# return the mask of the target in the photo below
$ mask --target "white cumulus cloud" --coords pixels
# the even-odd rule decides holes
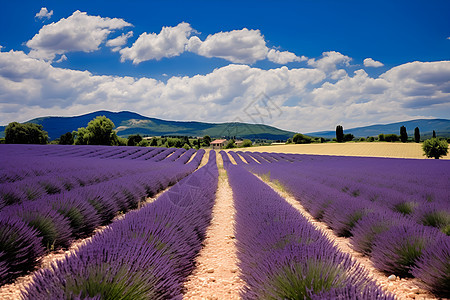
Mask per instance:
[[[53,14],[53,10],[49,11],[48,10],[46,7],[42,7],[39,12],[35,15],[35,18],[41,19],[45,18],[50,19]]]
[[[120,52],[122,61],[131,60],[134,64],[138,64],[144,61],[151,60],[159,60],[165,57],[173,57],[179,55],[185,51],[185,46],[188,42],[188,38],[193,31],[192,27],[187,23],[183,22],[174,27],[163,27],[159,34],[153,33],[145,33],[141,34],[131,47],[123,48]]]
[[[308,61],[308,65],[315,67],[327,73],[331,73],[337,70],[337,66],[340,65],[348,66],[351,60],[351,58],[338,52],[334,51],[329,51],[327,52],[323,52],[322,57],[323,58],[317,59],[309,59]]]
[[[129,38],[133,36],[133,32],[131,31],[130,30],[127,34],[123,33],[119,36],[113,39],[107,41],[106,46],[111,47],[113,52],[117,52],[122,49],[122,46],[126,44]]]
[[[384,66],[384,64],[378,61],[376,61],[371,58],[367,58],[363,60],[365,61],[363,62],[365,67],[380,67]]]
[[[279,64],[285,64],[296,61],[298,62],[307,60],[306,56],[299,57],[293,53],[288,51],[281,51],[273,49],[270,49],[267,55],[268,60]]]
[[[296,61],[303,61],[307,59],[305,56],[300,57],[289,51],[281,51],[274,49],[269,49],[266,45],[264,37],[259,30],[250,30],[246,28],[224,32],[217,33],[208,35],[203,42],[196,34],[198,33],[187,23],[183,22],[174,27],[163,27],[160,33],[145,33],[141,34],[131,47],[124,48],[120,50],[121,58],[122,62],[130,60],[135,64],[150,60],[159,60],[163,58],[168,58],[180,55],[184,52],[188,51],[207,58],[221,58],[233,63],[250,64],[266,59],[279,64],[285,64]]]
[[[240,30],[235,30],[227,32],[221,32],[210,35],[202,42],[198,37],[192,37],[187,46],[187,50],[206,57],[215,57],[222,58],[231,62],[236,63],[252,64],[267,57],[268,50],[264,38],[259,30],[250,30],[246,28]]]
[[[105,41],[110,33],[128,26],[133,26],[122,19],[114,18],[103,18],[99,16],[91,16],[84,12],[76,11],[67,18],[63,18],[57,22],[43,26],[38,33],[30,40],[25,44],[31,49],[30,56],[41,59],[52,61],[56,55],[75,51],[90,52],[98,50],[100,45]]]

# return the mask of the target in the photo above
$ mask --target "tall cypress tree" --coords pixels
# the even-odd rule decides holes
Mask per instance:
[[[343,126],[339,125],[337,125],[336,128],[336,138],[337,142],[342,142],[344,141],[344,137]]]
[[[435,138],[436,138],[436,134],[435,130],[433,130],[432,137]]]
[[[418,127],[416,127],[414,131],[414,134],[415,142],[418,143],[420,142],[420,132]]]
[[[407,133],[406,128],[405,126],[401,126],[400,129],[400,139],[403,143],[407,142],[408,137]]]

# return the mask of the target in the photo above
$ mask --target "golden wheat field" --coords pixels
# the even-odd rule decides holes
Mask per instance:
[[[245,148],[245,151],[272,152],[283,153],[308,154],[325,155],[348,156],[386,157],[403,158],[428,159],[423,155],[422,144],[413,143],[409,143],[367,142],[360,142],[356,143],[335,143],[313,144],[298,144],[276,145]],[[450,159],[450,155],[448,155],[440,159]]]

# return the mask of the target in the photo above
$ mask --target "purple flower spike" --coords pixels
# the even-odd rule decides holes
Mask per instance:
[[[388,230],[377,235],[372,250],[372,261],[375,267],[382,271],[402,277],[407,277],[411,276],[410,269],[415,266],[422,255],[424,250],[433,246],[443,235],[439,230],[421,225],[412,224],[402,225],[392,227]]]
[[[42,245],[42,237],[38,237],[38,232],[20,219],[0,214],[0,285],[9,282],[19,274],[23,274],[27,271],[32,269],[37,264],[38,260],[44,253],[44,249]]]
[[[422,280],[426,284],[425,287],[429,290],[444,298],[450,298],[450,239],[446,237],[437,241],[434,246],[426,249],[423,253],[421,257],[417,262],[415,267],[413,267],[411,273],[416,277]]]

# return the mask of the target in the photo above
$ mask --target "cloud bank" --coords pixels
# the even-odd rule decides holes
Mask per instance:
[[[0,118],[6,122],[17,120],[24,121],[36,116],[78,114],[101,109],[120,110],[132,110],[145,115],[175,120],[196,120],[218,122],[240,120],[250,122],[244,109],[253,103],[262,92],[282,111],[280,118],[264,118],[264,123],[286,129],[303,132],[334,128],[336,124],[346,120],[345,126],[358,126],[362,124],[385,122],[411,118],[410,115],[426,115],[438,110],[450,111],[450,61],[430,62],[414,62],[394,67],[376,78],[371,78],[362,68],[350,75],[346,73],[336,80],[331,80],[330,75],[340,71],[339,66],[349,62],[349,58],[337,52],[325,52],[321,58],[309,62],[310,68],[291,68],[283,67],[266,70],[240,64],[231,64],[204,75],[171,77],[165,82],[150,78],[140,78],[113,76],[100,76],[90,73],[54,67],[48,62],[36,59],[20,51],[0,52]]]

